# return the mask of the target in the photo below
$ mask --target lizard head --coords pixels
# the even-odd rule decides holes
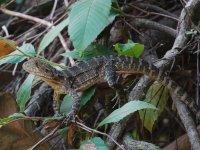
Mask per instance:
[[[63,84],[68,82],[67,78],[65,78],[62,71],[57,70],[51,66],[47,63],[37,58],[34,58],[27,61],[23,64],[23,69],[29,73],[34,75],[44,81],[50,86],[58,93],[64,94],[65,92],[66,94],[66,86],[63,86]],[[65,84],[67,85],[69,84]]]
[[[55,80],[58,76],[58,70],[57,70],[45,62],[37,58],[32,58],[34,59],[31,59],[27,61],[23,64],[23,69],[29,73],[39,77],[43,79],[43,78],[46,79],[53,79]]]

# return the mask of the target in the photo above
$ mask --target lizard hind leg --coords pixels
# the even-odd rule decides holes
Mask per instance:
[[[75,116],[76,116],[78,111],[80,108],[80,104],[81,98],[78,94],[77,91],[71,88],[65,88],[68,90],[66,91],[73,100],[73,104],[71,109],[70,112],[69,111],[66,115],[65,113],[65,118],[63,122],[66,124],[68,124],[72,121],[75,120]]]
[[[118,100],[115,102],[119,103],[119,106],[121,101],[125,102],[124,101],[126,100],[125,91],[124,91],[122,86],[118,83],[118,77],[116,72],[115,71],[115,67],[112,60],[108,62],[107,62],[105,66],[105,79],[107,82],[109,86],[110,87],[116,91],[116,96],[111,100],[116,100],[114,99]]]
[[[53,100],[53,106],[54,116],[57,117],[62,115],[59,113],[60,105],[59,100],[60,102],[60,94],[54,91]]]

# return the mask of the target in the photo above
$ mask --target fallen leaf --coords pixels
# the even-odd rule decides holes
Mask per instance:
[[[15,47],[19,44],[17,42],[12,40],[6,39],[0,39],[0,56],[3,56],[8,54],[12,52],[17,48]]]

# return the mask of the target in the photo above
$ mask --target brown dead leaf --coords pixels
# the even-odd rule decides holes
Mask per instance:
[[[69,147],[72,147],[73,143],[73,139],[74,131],[73,126],[71,125],[68,130],[68,136],[67,134],[68,138],[66,139],[68,139],[67,144],[68,142]]]
[[[3,56],[8,54],[12,52],[17,48],[15,47],[19,44],[17,42],[12,40],[6,39],[7,42],[3,41],[5,40],[0,40],[0,56]],[[14,47],[10,46],[8,43],[12,44]]]
[[[0,150],[26,150],[32,146],[43,138],[39,132],[33,132],[35,129],[32,122],[30,121],[17,121],[19,122],[14,122],[4,126],[1,128],[0,129]],[[18,111],[17,107],[16,102],[14,98],[11,94],[7,93],[2,93],[4,94],[0,94],[0,118],[3,118],[9,116],[9,115],[14,113]],[[42,150],[49,149],[50,147],[51,146],[47,144],[43,144],[42,146],[37,149]]]
[[[49,120],[47,124],[45,124],[44,128],[46,131],[50,131],[57,127],[61,122],[58,120]]]
[[[18,112],[17,104],[16,103],[15,99],[11,94],[7,93],[4,93],[0,95],[0,118],[3,118],[7,117],[12,114]],[[28,133],[25,133],[23,127],[24,129],[24,126],[23,121],[17,121],[19,122],[14,122],[7,125],[6,124],[6,128],[7,128],[13,132],[16,132],[14,133],[21,135],[19,134],[24,134],[28,135]]]

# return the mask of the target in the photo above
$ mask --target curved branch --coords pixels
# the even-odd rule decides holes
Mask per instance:
[[[194,122],[192,118],[191,117],[190,113],[187,108],[186,106],[185,108],[185,104],[184,104],[176,97],[172,94],[171,93],[172,98],[175,103],[177,107],[178,113],[181,119],[181,121],[182,121],[187,132],[187,134],[189,138],[189,140],[191,144],[192,149],[194,150],[198,150],[200,148],[200,144],[198,131]]]
[[[176,18],[178,17],[174,14],[162,8],[155,5],[150,4],[146,3],[136,3],[135,5],[142,8],[147,9],[145,8],[149,9],[154,10],[154,11],[162,13]]]
[[[177,34],[176,30],[175,30],[171,28],[156,22],[145,19],[139,18],[134,18],[132,22],[131,23],[133,26],[142,27],[150,29],[158,30],[167,34],[173,37],[176,37],[176,32]]]

